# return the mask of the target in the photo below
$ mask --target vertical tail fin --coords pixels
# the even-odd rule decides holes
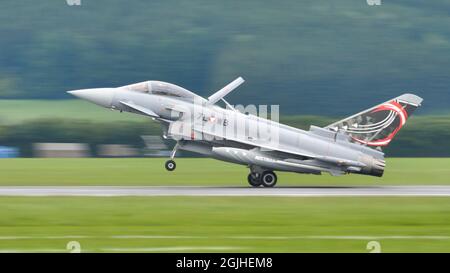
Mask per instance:
[[[354,143],[355,142],[374,147],[387,146],[392,140],[405,123],[407,119],[411,116],[415,109],[421,105],[423,99],[413,94],[403,94],[403,95],[381,104],[324,127],[334,131],[340,131],[349,135]]]

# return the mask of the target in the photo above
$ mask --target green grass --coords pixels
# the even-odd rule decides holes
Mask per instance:
[[[369,252],[366,248],[367,243],[374,240],[380,242],[383,252],[450,252],[450,198],[414,197],[328,197],[290,198],[270,197],[0,197],[0,252],[23,251],[54,251],[65,252],[67,242],[75,240],[80,242],[82,251],[91,252],[129,251],[134,252],[298,252]],[[177,159],[178,166],[175,172],[166,172],[163,166],[165,159],[0,159],[0,185],[215,185],[246,186],[247,168],[209,159]],[[386,174],[382,179],[351,174],[343,177],[319,176],[279,173],[279,185],[349,185],[450,184],[450,159],[404,159],[395,158],[389,159]]]
[[[70,100],[0,100],[0,124],[15,124],[37,119],[71,119],[101,122],[134,121],[141,121],[148,120],[145,117],[128,113],[121,113],[103,108],[91,103],[77,99]]]
[[[119,159],[86,158],[82,159],[0,159],[0,185],[163,185],[167,186],[174,185],[214,185],[247,186],[246,178],[249,171],[246,167],[204,158],[193,159],[183,158],[176,159],[177,169],[173,172],[166,171],[164,167],[165,158],[139,158]],[[307,185],[311,186],[328,185],[397,185],[408,184],[441,185],[450,184],[450,158],[388,158],[385,175],[381,178],[351,174],[339,177],[333,177],[327,174],[319,176],[279,172],[279,185]]]
[[[450,252],[450,218],[450,198],[289,198],[267,197],[113,197],[96,198],[86,197],[0,197],[0,251],[65,251],[66,244],[73,240],[80,242],[82,250],[87,252],[118,251],[207,252],[366,252],[367,242],[374,240],[380,242],[383,252]],[[386,238],[381,236],[404,236],[395,238]],[[426,236],[446,236],[441,238]],[[156,236],[169,236],[160,239]]]

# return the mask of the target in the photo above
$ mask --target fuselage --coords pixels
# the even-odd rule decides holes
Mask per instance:
[[[131,102],[150,110],[163,119],[174,122],[174,126],[168,126],[166,136],[177,140],[180,144],[180,149],[192,151],[223,160],[246,165],[255,164],[263,167],[277,170],[316,174],[325,171],[335,174],[353,172],[381,176],[384,168],[384,153],[348,141],[348,136],[314,127],[307,131],[282,124],[278,122],[209,104],[202,98],[187,99],[132,91],[126,89],[116,88],[110,105],[106,107],[121,111],[136,112],[124,106],[121,102]],[[187,125],[191,129],[176,132],[175,124]],[[251,147],[263,147],[257,149]]]
[[[258,112],[255,106],[249,108],[255,111],[250,111],[245,107],[238,111],[223,98],[245,81],[239,77],[207,98],[202,97],[186,89],[170,83],[158,81],[147,81],[116,88],[104,88],[67,91],[73,95],[113,110],[124,111],[147,116],[161,123],[163,128],[163,137],[173,139],[176,143],[169,159],[164,165],[169,172],[175,170],[176,166],[174,159],[177,150],[187,150],[218,159],[248,166],[250,170],[247,180],[252,187],[272,187],[278,182],[274,170],[313,174],[327,172],[333,175],[353,173],[382,177],[385,167],[384,154],[381,149],[389,144],[405,123],[408,118],[421,104],[423,99],[417,95],[406,93],[321,128],[313,125],[306,131],[279,123],[271,108],[270,120],[267,113]],[[221,100],[227,107],[218,107]]]

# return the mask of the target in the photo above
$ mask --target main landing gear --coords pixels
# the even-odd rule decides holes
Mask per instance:
[[[173,160],[177,151],[178,147],[178,143],[177,143],[174,148],[172,152],[169,160],[165,162],[165,167],[167,171],[172,171],[176,169],[176,164],[174,160]]]
[[[276,174],[272,171],[263,171],[262,173],[258,172],[254,172],[252,171],[248,176],[248,182],[251,186],[256,187],[262,186],[267,187],[273,187],[275,186],[277,182],[277,178]]]

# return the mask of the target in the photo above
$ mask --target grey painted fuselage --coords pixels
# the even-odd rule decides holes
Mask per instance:
[[[401,117],[397,118],[401,110],[395,109],[377,109],[358,114],[357,118],[352,116],[354,125],[347,119],[332,128],[311,126],[309,132],[254,115],[242,113],[233,108],[222,108],[215,103],[232,90],[221,90],[208,99],[203,98],[185,89],[169,83],[150,81],[117,88],[87,89],[69,92],[104,107],[148,116],[158,121],[163,125],[165,137],[176,140],[178,149],[191,151],[222,160],[249,166],[253,170],[275,170],[315,174],[327,172],[333,175],[339,175],[347,173],[355,173],[378,176],[383,174],[385,165],[383,152],[368,147],[360,142],[373,143],[389,142],[401,126],[392,131],[386,132],[393,122],[402,122]],[[374,120],[372,116],[367,118],[363,115],[374,115],[381,111],[389,111],[388,115],[381,122],[357,125],[354,120]],[[406,94],[396,98],[395,102],[420,106],[421,99],[413,95]],[[370,139],[359,140],[353,136],[360,131],[366,136],[370,133]],[[382,139],[378,142],[372,141],[377,138]],[[347,129],[350,123],[352,130]]]

